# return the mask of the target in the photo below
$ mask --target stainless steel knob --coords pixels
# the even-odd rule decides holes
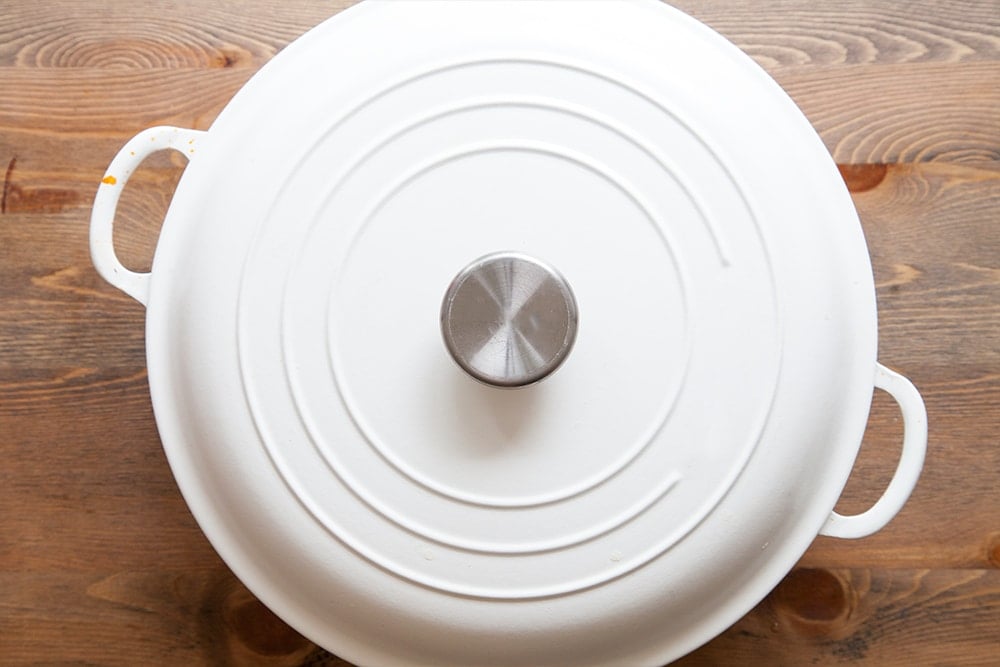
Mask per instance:
[[[459,273],[448,288],[441,308],[441,328],[447,349],[458,364],[473,377],[487,384],[499,387],[521,387],[541,380],[559,367],[569,354],[575,340],[578,321],[577,304],[567,282],[555,269],[532,257],[514,252],[501,252],[483,257],[471,263]]]

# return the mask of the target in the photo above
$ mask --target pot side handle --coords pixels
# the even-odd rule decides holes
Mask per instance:
[[[846,516],[833,512],[820,531],[821,535],[843,538],[860,538],[873,534],[882,528],[898,513],[909,497],[916,484],[925,459],[927,440],[927,416],[925,406],[919,393],[909,379],[877,363],[874,386],[887,392],[894,398],[901,410],[904,428],[902,449],[897,467],[892,479],[882,496],[870,509],[858,515]]]
[[[119,199],[125,185],[132,174],[144,159],[155,152],[167,149],[176,150],[190,160],[193,156],[199,139],[205,135],[204,131],[165,126],[156,126],[138,133],[121,148],[107,169],[95,197],[90,224],[90,247],[92,260],[99,274],[108,282],[144,305],[148,303],[150,272],[135,272],[125,267],[115,255],[113,240],[113,225]]]

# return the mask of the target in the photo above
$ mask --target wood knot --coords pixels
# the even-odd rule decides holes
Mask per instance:
[[[222,68],[231,68],[240,63],[240,55],[231,51],[221,50],[215,59],[215,66]]]
[[[851,609],[851,596],[847,585],[833,573],[823,569],[800,568],[792,571],[771,594],[770,599],[776,611],[788,620],[802,634],[809,636],[822,636],[829,635],[832,629],[841,623],[849,616]]]
[[[245,647],[260,655],[269,656],[285,656],[299,651],[310,646],[310,642],[286,624],[256,599],[247,597],[228,610],[229,622],[236,636]]]
[[[850,192],[859,193],[874,189],[884,180],[888,172],[888,165],[880,164],[860,164],[838,165],[838,169]]]
[[[987,546],[987,559],[992,566],[1000,568],[1000,533],[992,535],[992,536]]]

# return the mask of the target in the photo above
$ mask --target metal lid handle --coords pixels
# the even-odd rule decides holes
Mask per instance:
[[[454,279],[446,292],[441,308],[441,328],[446,347],[459,366],[475,379],[492,386],[508,388],[522,387],[539,381],[555,371],[565,360],[575,341],[578,319],[576,302],[567,282],[554,268],[532,257],[516,252],[502,252],[485,256],[466,266]]]

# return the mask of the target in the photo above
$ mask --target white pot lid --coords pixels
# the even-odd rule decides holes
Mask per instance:
[[[132,141],[145,154],[156,140],[192,157],[165,221],[151,276],[103,269],[105,275],[148,304],[149,379],[159,428],[179,485],[208,538],[250,589],[287,621],[321,645],[359,664],[512,665],[659,664],[687,652],[733,623],[773,587],[827,522],[860,444],[875,376],[876,322],[872,274],[860,225],[834,165],[811,126],[782,90],[744,54],[695,20],[656,2],[365,2],[320,25],[288,47],[245,86],[206,134],[156,128]],[[526,263],[475,274],[478,259],[499,251]],[[525,311],[498,324],[488,317]]]

